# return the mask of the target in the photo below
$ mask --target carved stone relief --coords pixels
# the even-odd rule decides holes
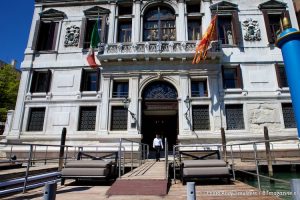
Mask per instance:
[[[245,31],[244,39],[247,41],[260,41],[261,39],[261,35],[258,21],[250,18],[247,18],[242,24],[243,28]]]
[[[74,46],[78,46],[79,41],[80,29],[80,28],[74,25],[71,26],[66,28],[66,32],[64,45],[65,47]]]

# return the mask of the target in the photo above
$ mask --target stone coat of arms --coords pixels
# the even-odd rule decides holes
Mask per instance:
[[[247,41],[257,41],[261,40],[261,35],[258,21],[250,18],[248,19],[246,19],[242,24],[243,28],[245,31],[244,39]]]

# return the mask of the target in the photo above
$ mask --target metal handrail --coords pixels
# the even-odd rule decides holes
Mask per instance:
[[[235,172],[238,171],[245,172],[242,170],[235,169],[235,160],[233,154],[233,146],[238,146],[238,150],[241,158],[241,145],[250,145],[250,143],[253,147],[254,153],[254,160],[256,164],[256,173],[247,173],[250,174],[255,175],[257,178],[258,184],[258,188],[261,189],[261,185],[260,178],[265,178],[270,180],[277,181],[284,183],[289,184],[289,182],[284,180],[278,179],[277,179],[259,174],[259,169],[258,167],[259,163],[259,159],[257,153],[258,152],[257,145],[260,145],[260,143],[271,142],[276,142],[290,140],[296,140],[298,141],[300,139],[293,137],[288,137],[284,138],[278,139],[265,140],[261,140],[249,142],[243,142],[224,145],[230,147],[231,171],[232,169],[233,179],[236,180]],[[176,162],[176,150],[180,147],[202,147],[204,148],[210,146],[214,146],[221,151],[221,144],[191,144],[187,145],[174,145],[173,148],[173,167],[174,179],[174,183],[176,183],[176,168],[175,170]],[[275,155],[273,151],[275,150],[274,144],[270,143],[271,144],[271,148],[274,160],[275,160]],[[300,149],[300,143],[298,143],[298,149]],[[287,162],[289,161],[284,161]]]
[[[23,161],[27,163],[26,165],[26,169],[24,179],[23,189],[23,193],[26,192],[27,188],[28,181],[30,168],[32,165],[32,163],[36,163],[40,161],[45,165],[47,165],[47,161],[54,160],[60,161],[60,157],[54,158],[56,157],[48,157],[49,151],[49,147],[54,147],[53,151],[55,152],[55,149],[59,150],[60,147],[65,147],[66,149],[64,158],[65,162],[65,164],[68,158],[76,159],[76,152],[82,151],[85,147],[86,148],[90,150],[94,148],[98,149],[96,150],[108,148],[112,149],[114,148],[122,151],[121,152],[121,153],[125,152],[125,147],[123,146],[110,145],[110,146],[89,145],[85,146],[79,145],[78,146],[74,145],[54,145],[40,144],[18,143],[8,143],[0,142],[0,144],[6,146],[10,146],[10,150],[9,152],[10,158],[13,154],[13,147],[16,146],[23,146],[28,147],[29,145],[29,151],[26,147],[26,152],[28,152],[28,156],[27,159],[18,159],[15,161]],[[38,147],[46,147],[46,152],[44,148],[43,149],[44,154],[45,152],[45,156],[41,158],[36,156],[36,152],[40,150],[42,150]],[[74,156],[68,157],[68,153],[71,148],[74,149]],[[111,152],[111,150],[107,151],[100,151],[103,152]],[[120,169],[123,166],[119,166]],[[124,165],[123,167],[123,173],[124,171]]]
[[[138,153],[139,153],[138,160],[139,166],[144,163],[147,158],[148,160],[149,150],[149,145],[147,144],[135,141],[124,138],[120,138],[120,145],[123,144],[123,141],[126,141],[131,143],[130,147],[131,147],[130,153],[131,167],[131,171],[133,168],[133,161],[134,163],[133,156],[133,149],[134,143],[137,144],[140,150]],[[125,153],[123,155],[123,174],[125,171]],[[121,173],[119,168],[119,178]],[[121,158],[119,161],[120,165],[121,163]],[[125,150],[123,151],[125,152]]]
[[[168,158],[168,142],[166,137],[165,140],[165,177],[167,181],[168,179],[168,173],[169,169]]]

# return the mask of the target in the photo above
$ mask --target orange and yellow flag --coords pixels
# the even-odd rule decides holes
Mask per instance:
[[[208,47],[210,43],[213,38],[215,31],[216,25],[217,15],[215,15],[210,23],[207,30],[204,34],[199,44],[197,45],[196,50],[192,64],[198,64],[201,60],[205,60],[206,58]]]

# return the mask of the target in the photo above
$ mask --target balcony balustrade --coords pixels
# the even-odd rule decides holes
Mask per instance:
[[[118,59],[118,60],[122,59],[133,58],[131,59],[144,57],[145,58],[159,58],[163,57],[178,58],[192,58],[194,55],[197,43],[193,41],[170,41],[166,42],[160,41],[153,41],[149,42],[125,43],[114,43],[106,44],[101,48],[99,50],[98,56],[100,60],[113,60]],[[217,41],[212,41],[208,49],[208,58],[214,59],[220,56],[220,43]]]

